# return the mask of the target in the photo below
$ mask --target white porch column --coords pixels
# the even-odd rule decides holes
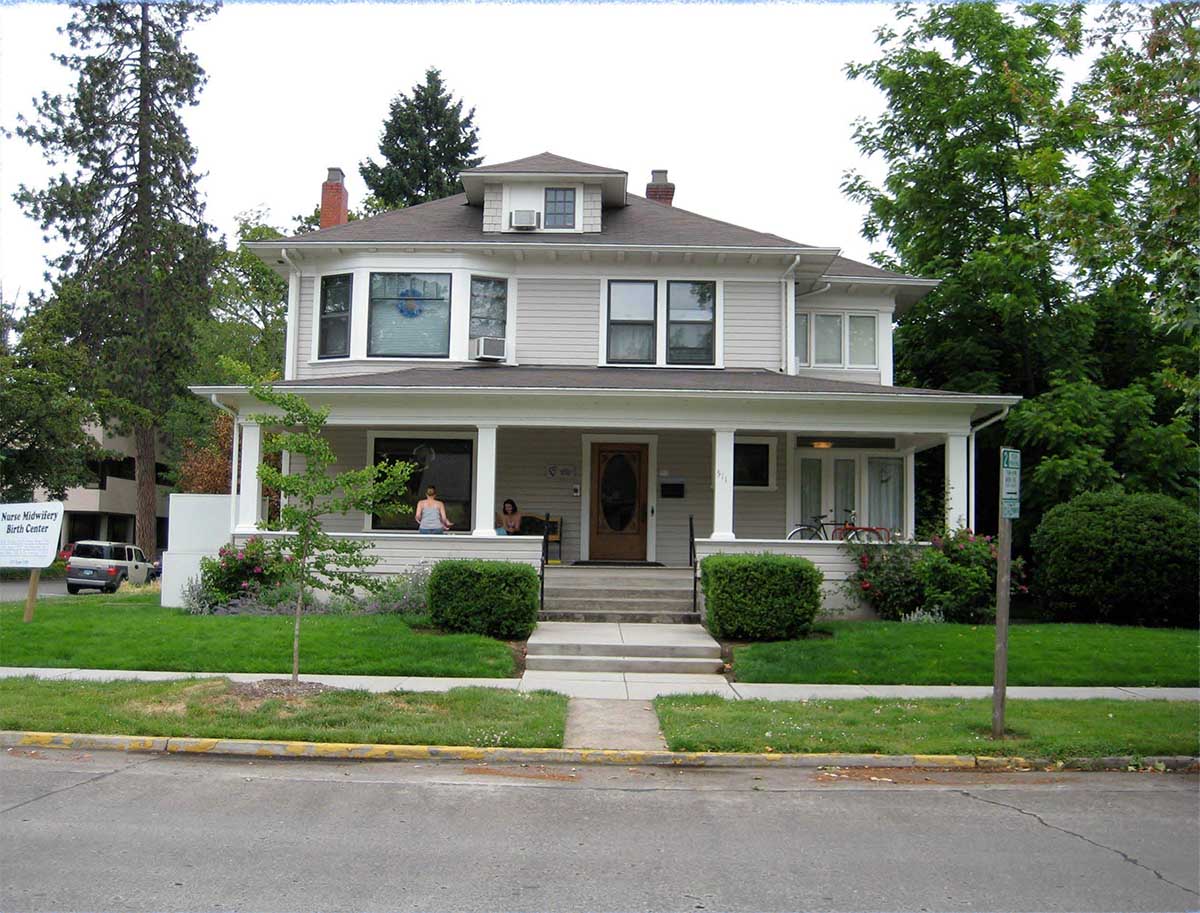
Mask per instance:
[[[476,477],[474,497],[474,521],[473,536],[492,537],[496,536],[495,515],[496,465],[497,451],[497,425],[477,425],[476,454]]]
[[[967,434],[945,434],[945,471],[946,493],[945,514],[946,524],[949,530],[966,526],[968,521],[968,499]]]
[[[908,539],[915,539],[915,507],[916,503],[915,490],[915,451],[909,451],[904,454],[904,490],[905,494],[904,517],[904,536]]]
[[[258,424],[248,423],[242,425],[242,454],[240,472],[240,490],[238,495],[237,520],[237,532],[249,532],[257,530],[257,525],[261,517],[261,483],[257,476],[257,470],[261,462],[262,429]]]
[[[713,489],[714,495],[712,540],[735,540],[733,525],[734,517],[734,431],[718,429],[713,432]]]

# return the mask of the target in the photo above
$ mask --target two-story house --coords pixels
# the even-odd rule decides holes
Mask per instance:
[[[495,517],[505,499],[513,499],[523,513],[563,517],[562,561],[689,563],[689,517],[702,554],[717,550],[816,550],[828,568],[836,550],[825,543],[783,543],[791,527],[819,515],[914,533],[914,453],[944,445],[949,523],[969,525],[973,429],[999,415],[1017,399],[893,386],[892,329],[895,319],[937,284],[839,257],[838,248],[810,246],[675,208],[666,171],[655,171],[643,197],[630,193],[626,172],[545,154],[464,171],[460,195],[349,223],[341,170],[331,169],[322,190],[321,231],[248,246],[290,282],[285,377],[278,385],[330,409],[328,435],[344,469],[395,458],[416,462],[415,491],[435,484],[454,525],[441,540],[416,535],[412,515],[330,516],[330,530],[375,541],[384,573],[418,559],[479,556],[538,561],[540,539],[497,535]],[[232,520],[234,536],[250,534],[260,519],[260,428],[240,418],[240,488]],[[197,387],[196,391],[242,416],[262,410],[241,387]]]

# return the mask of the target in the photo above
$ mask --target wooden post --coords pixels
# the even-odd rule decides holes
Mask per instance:
[[[40,568],[35,568],[31,570],[26,602],[24,611],[23,622],[28,623],[32,622],[34,617],[34,611],[38,593],[38,588],[40,576]]]
[[[997,548],[996,603],[992,739],[1002,739],[1004,735],[1007,673],[1012,521],[1002,517],[999,521]]]

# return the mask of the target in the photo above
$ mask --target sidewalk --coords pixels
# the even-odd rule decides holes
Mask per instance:
[[[419,692],[444,692],[457,687],[478,686],[517,691],[551,690],[577,698],[642,701],[666,694],[716,694],[729,699],[818,700],[957,698],[990,698],[991,686],[941,686],[774,684],[730,683],[721,675],[695,675],[676,673],[607,673],[528,671],[522,679],[466,678],[432,678],[397,676],[323,675],[301,674],[302,681],[379,693],[400,690]],[[164,681],[204,677],[225,677],[233,681],[246,682],[289,677],[287,673],[217,673],[14,667],[0,667],[0,678],[27,676],[50,680],[99,681],[137,680]],[[1007,696],[1014,700],[1049,699],[1090,699],[1200,701],[1200,688],[1110,687],[1045,687],[1009,686]]]

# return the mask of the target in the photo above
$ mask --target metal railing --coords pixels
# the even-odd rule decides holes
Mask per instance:
[[[697,610],[697,589],[696,560],[697,555],[694,528],[694,515],[689,515],[688,521],[689,529],[689,567],[691,568],[692,584],[692,610],[694,614]]]
[[[545,606],[545,574],[548,561],[550,526],[550,514],[547,512],[544,517],[544,524],[542,536],[542,542],[540,562],[540,610],[544,612]]]

